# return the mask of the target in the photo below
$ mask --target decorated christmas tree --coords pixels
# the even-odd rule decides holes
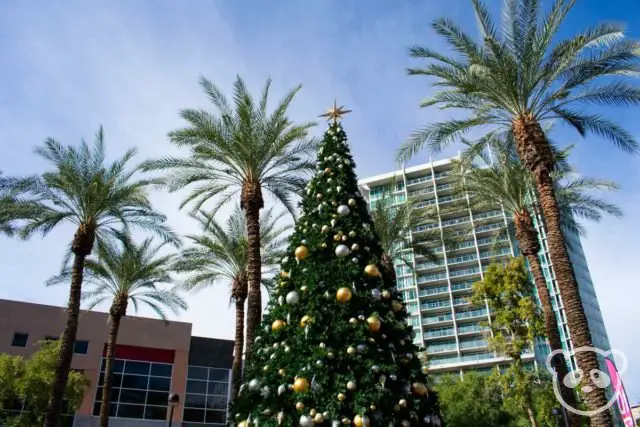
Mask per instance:
[[[440,425],[435,395],[428,387],[425,368],[421,366],[413,339],[415,334],[407,323],[407,313],[393,281],[377,267],[382,253],[364,200],[358,189],[353,160],[339,119],[346,111],[335,106],[324,115],[331,120],[318,151],[317,172],[309,183],[301,204],[302,212],[290,240],[289,253],[282,261],[281,270],[251,356],[246,364],[240,392],[230,411],[239,427],[280,426],[333,426],[341,425],[399,427]]]

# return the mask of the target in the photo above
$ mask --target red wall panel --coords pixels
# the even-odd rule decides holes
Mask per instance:
[[[170,349],[161,349],[135,346],[125,345],[116,345],[115,354],[115,358],[141,361],[165,363],[174,363],[175,351]],[[105,343],[103,350],[103,357],[106,357],[106,350],[107,346]]]

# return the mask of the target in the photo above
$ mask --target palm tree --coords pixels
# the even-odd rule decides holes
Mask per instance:
[[[178,146],[189,148],[189,155],[183,158],[173,157],[150,161],[144,166],[148,170],[164,170],[168,172],[168,190],[175,191],[188,187],[192,189],[180,206],[192,205],[192,212],[198,212],[206,201],[215,200],[214,213],[240,192],[240,203],[245,216],[248,250],[248,306],[246,355],[250,355],[256,330],[261,320],[261,270],[259,212],[264,206],[264,192],[271,194],[293,214],[294,210],[291,197],[300,193],[305,183],[304,175],[312,170],[314,165],[309,158],[318,144],[307,136],[313,123],[294,124],[287,116],[287,111],[300,86],[288,92],[271,114],[267,110],[270,83],[268,79],[257,104],[248,91],[243,80],[239,76],[234,83],[233,108],[218,87],[203,77],[199,82],[216,110],[215,114],[204,110],[184,109],[179,115],[189,123],[187,127],[169,133],[171,141]]]
[[[640,89],[620,79],[637,73],[637,62],[640,44],[636,41],[625,38],[621,26],[614,24],[602,24],[554,45],[559,27],[576,1],[572,0],[556,0],[543,17],[537,0],[506,0],[501,29],[496,28],[486,7],[478,0],[472,0],[482,39],[479,43],[448,19],[437,19],[432,26],[445,40],[455,55],[442,54],[429,48],[417,46],[410,49],[411,56],[432,61],[425,68],[409,70],[409,74],[432,76],[439,91],[421,105],[461,109],[470,113],[469,117],[435,123],[415,132],[399,151],[399,159],[406,159],[425,146],[437,151],[472,129],[481,126],[489,126],[487,138],[480,139],[479,145],[494,135],[507,132],[514,135],[517,153],[524,165],[533,175],[546,223],[550,254],[567,313],[567,320],[574,346],[592,346],[591,335],[562,233],[560,209],[557,203],[552,175],[554,156],[542,127],[546,121],[557,120],[574,128],[582,135],[592,133],[610,140],[625,152],[636,153],[640,149],[635,137],[621,127],[597,114],[587,113],[574,107],[587,104],[608,105],[636,105],[640,103]],[[603,390],[594,385],[588,376],[583,376],[583,385],[598,389],[584,395],[587,406],[591,411],[603,406],[608,402]],[[586,373],[599,367],[595,353],[581,352],[577,356],[578,363]],[[612,426],[610,414],[604,412],[593,417],[593,426]]]
[[[214,285],[220,281],[229,281],[231,285],[230,302],[235,303],[236,320],[235,324],[234,357],[232,369],[232,399],[237,395],[241,379],[244,341],[245,317],[245,302],[248,292],[248,240],[245,231],[243,211],[238,207],[232,213],[224,226],[219,224],[211,214],[201,212],[194,218],[199,222],[202,234],[186,236],[193,246],[182,251],[174,266],[176,271],[191,274],[183,283],[183,290],[194,291]],[[275,215],[272,207],[263,212],[260,218],[260,240],[262,247],[262,266],[272,267],[284,252],[284,242],[283,234],[289,228],[276,225],[283,215]],[[264,274],[262,278],[263,285],[269,289],[270,284]],[[268,274],[274,271],[264,271]]]
[[[394,265],[395,260],[399,260],[409,267],[413,267],[408,249],[411,248],[414,254],[424,257],[432,262],[438,260],[436,253],[436,247],[442,247],[444,237],[438,227],[420,232],[419,243],[413,245],[409,235],[418,225],[427,224],[438,224],[438,212],[434,207],[418,208],[412,199],[399,204],[394,204],[394,197],[383,193],[381,199],[374,201],[371,215],[374,229],[379,239],[382,250],[381,264],[385,273],[395,281],[396,277]]]
[[[159,181],[136,177],[136,169],[127,167],[137,151],[131,149],[110,165],[105,165],[104,133],[100,127],[92,147],[83,140],[80,147],[64,146],[55,140],[48,137],[43,146],[36,149],[35,153],[53,165],[53,170],[25,178],[5,178],[1,181],[2,189],[15,198],[16,202],[0,206],[0,218],[11,218],[20,222],[17,232],[18,236],[26,239],[37,233],[45,235],[62,223],[72,223],[76,228],[67,258],[73,256],[70,279],[70,290],[67,309],[67,321],[62,337],[60,354],[55,373],[55,378],[45,419],[45,427],[57,426],[61,410],[63,395],[69,373],[77,331],[85,260],[91,254],[95,241],[120,234],[118,227],[128,228],[135,226],[159,235],[166,241],[178,241],[165,224],[165,217],[154,210],[147,197],[147,188]]]
[[[88,310],[91,310],[100,304],[110,300],[109,318],[110,324],[107,346],[103,388],[99,420],[99,427],[109,427],[109,409],[113,377],[113,366],[118,334],[122,318],[126,316],[130,302],[136,311],[141,304],[149,307],[163,320],[167,319],[165,309],[169,309],[175,314],[187,309],[187,304],[174,289],[168,290],[160,288],[160,284],[175,284],[171,266],[174,254],[159,255],[164,244],[154,245],[151,238],[145,239],[140,245],[136,245],[127,234],[116,241],[103,241],[98,244],[96,257],[87,258],[85,266],[85,286],[88,285],[89,290],[83,293],[82,299],[89,302]],[[72,273],[69,269],[50,279],[47,284],[52,285],[67,282]]]
[[[528,262],[543,310],[546,333],[551,350],[562,350],[562,346],[556,317],[554,313],[548,288],[538,256],[541,248],[533,220],[538,208],[535,196],[535,184],[531,174],[517,159],[503,158],[499,162],[487,167],[464,167],[459,168],[461,190],[475,195],[470,200],[472,209],[486,209],[501,205],[512,220],[515,230],[515,236],[522,254]],[[592,195],[594,190],[616,190],[617,186],[612,182],[589,178],[572,176],[566,171],[556,170],[555,175],[556,195],[561,212],[561,221],[567,233],[581,232],[581,226],[575,222],[575,217],[599,221],[603,213],[621,217],[621,211],[615,206]],[[561,353],[551,362],[559,378],[564,378],[568,371],[565,356]],[[575,407],[575,397],[572,390],[561,384],[561,392],[565,401]],[[581,425],[574,415],[571,421],[571,425]]]

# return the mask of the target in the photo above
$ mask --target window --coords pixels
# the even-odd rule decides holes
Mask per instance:
[[[12,344],[13,347],[23,347],[23,348],[27,346],[28,338],[29,335],[25,333],[14,333]]]
[[[87,354],[88,350],[89,343],[88,341],[80,340],[76,340],[74,344],[74,353],[79,354]]]
[[[228,402],[228,396],[230,371],[226,369],[221,369],[193,366],[189,366],[188,369],[186,393],[184,400],[184,407],[183,420],[190,424],[185,424],[193,427],[207,425],[226,424],[226,413]]]
[[[125,418],[156,420],[166,420],[167,400],[171,382],[172,370],[172,364],[144,362],[130,360],[114,359],[113,387],[111,397],[110,415]],[[99,415],[104,379],[104,373],[106,362],[103,357],[96,398],[93,411],[93,415]]]

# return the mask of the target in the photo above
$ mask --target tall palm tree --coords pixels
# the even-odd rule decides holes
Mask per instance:
[[[187,236],[187,240],[191,242],[192,246],[182,251],[174,266],[176,271],[190,274],[181,287],[186,290],[193,291],[214,285],[221,281],[229,281],[231,285],[230,299],[235,305],[236,320],[235,324],[234,357],[232,369],[232,399],[237,395],[241,379],[244,341],[245,317],[245,303],[248,293],[248,245],[242,210],[238,207],[232,213],[224,226],[218,223],[211,214],[201,212],[194,218],[199,222],[202,234]],[[260,240],[262,247],[262,265],[268,267],[274,266],[284,251],[285,240],[283,235],[288,229],[277,224],[284,214],[275,215],[272,208],[262,212],[260,219]],[[268,290],[270,283],[264,274],[261,281]],[[274,271],[264,271],[268,274]]]
[[[518,245],[530,268],[542,307],[545,321],[545,329],[551,350],[562,350],[562,346],[556,317],[554,313],[548,288],[538,256],[541,248],[533,220],[537,210],[537,202],[535,196],[535,184],[531,173],[516,159],[503,158],[503,160],[488,167],[460,167],[459,172],[462,191],[475,194],[470,200],[472,209],[487,209],[500,204],[512,220]],[[561,212],[561,221],[567,233],[581,232],[580,224],[576,223],[575,217],[599,221],[603,213],[619,216],[623,215],[619,208],[594,196],[593,192],[599,190],[617,190],[617,185],[612,182],[570,175],[565,171],[558,170],[555,174],[556,195]],[[561,353],[551,362],[559,378],[564,378],[568,371],[565,356]],[[561,392],[565,401],[576,407],[573,391],[561,384]],[[579,420],[572,416],[571,425],[580,425]]]
[[[414,228],[423,224],[438,224],[438,212],[434,207],[418,208],[413,200],[407,200],[400,204],[394,204],[394,197],[384,193],[380,199],[375,201],[371,214],[374,229],[379,239],[382,250],[381,264],[386,274],[395,281],[396,277],[394,265],[395,260],[399,260],[409,267],[413,268],[409,248],[416,255],[422,256],[431,261],[437,261],[436,247],[442,247],[444,237],[438,227],[420,232],[419,237],[419,243],[413,245],[410,235]]]
[[[201,78],[200,83],[216,111],[212,113],[204,110],[184,109],[179,115],[189,123],[187,127],[169,133],[171,141],[178,146],[188,148],[189,152],[186,157],[172,157],[146,162],[146,170],[167,170],[169,191],[176,191],[187,187],[192,189],[180,206],[192,205],[192,212],[198,212],[206,202],[215,199],[213,213],[240,192],[240,203],[244,213],[248,240],[248,305],[246,354],[250,355],[256,330],[261,320],[261,270],[259,212],[264,206],[264,192],[271,194],[293,214],[294,210],[291,197],[300,193],[305,183],[304,175],[312,170],[314,165],[309,158],[315,151],[317,143],[308,136],[313,123],[294,124],[287,116],[287,111],[300,86],[288,92],[270,114],[267,110],[270,83],[268,79],[257,103],[247,89],[243,80],[239,76],[234,83],[232,106],[220,89],[207,79]]]
[[[187,304],[175,290],[162,289],[161,285],[176,284],[171,265],[175,254],[160,255],[160,251],[165,244],[154,245],[152,238],[147,238],[138,245],[127,234],[115,241],[103,241],[98,244],[96,257],[87,258],[85,266],[85,286],[90,287],[82,294],[82,299],[89,303],[88,310],[110,300],[109,318],[110,326],[108,336],[103,388],[99,419],[99,427],[108,427],[111,391],[113,382],[113,367],[116,347],[121,320],[126,316],[130,302],[136,312],[140,304],[148,306],[163,320],[167,319],[165,310],[169,309],[176,314],[187,309]],[[68,270],[50,279],[47,284],[53,285],[67,282],[72,273]]]
[[[399,151],[399,158],[406,159],[425,146],[438,150],[473,128],[489,126],[489,136],[510,131],[515,139],[517,152],[525,167],[533,174],[546,223],[550,254],[567,313],[567,320],[574,345],[579,347],[592,345],[591,335],[562,233],[560,210],[556,199],[552,175],[554,156],[542,127],[545,121],[557,120],[574,128],[582,135],[592,133],[610,140],[627,153],[639,152],[639,145],[635,138],[621,127],[599,115],[582,111],[576,107],[589,104],[606,105],[636,105],[640,103],[640,89],[623,80],[624,76],[636,75],[640,43],[624,37],[622,26],[614,24],[601,24],[571,38],[555,43],[559,27],[576,0],[556,0],[545,15],[541,13],[538,0],[505,0],[501,29],[496,28],[486,7],[478,0],[472,0],[482,39],[479,43],[448,19],[438,19],[432,25],[435,31],[444,38],[454,55],[419,46],[411,48],[411,56],[432,61],[425,68],[409,70],[409,74],[431,76],[440,90],[421,105],[461,109],[470,113],[469,117],[435,123],[415,132]],[[587,406],[591,411],[604,406],[607,400],[603,390],[597,387],[588,376],[583,376],[583,386],[595,388],[584,396]],[[586,373],[599,367],[596,354],[581,351],[577,356],[578,364]],[[610,414],[605,411],[592,418],[593,426],[612,426]]]
[[[70,290],[67,308],[67,319],[61,342],[60,356],[55,371],[55,378],[45,419],[45,427],[55,427],[58,423],[62,405],[62,399],[70,368],[77,331],[85,260],[91,253],[96,240],[120,234],[119,227],[126,229],[135,226],[159,235],[166,241],[177,242],[177,238],[165,224],[165,217],[154,210],[147,197],[147,188],[159,182],[139,177],[129,165],[136,152],[133,148],[111,164],[105,164],[104,133],[100,127],[91,146],[83,140],[80,147],[64,146],[50,137],[34,152],[51,164],[54,169],[38,175],[22,178],[5,178],[1,181],[2,189],[15,198],[16,202],[0,206],[0,217],[9,218],[19,221],[17,235],[26,239],[37,233],[45,235],[62,223],[72,223],[76,228],[67,258],[73,256],[70,279]]]

